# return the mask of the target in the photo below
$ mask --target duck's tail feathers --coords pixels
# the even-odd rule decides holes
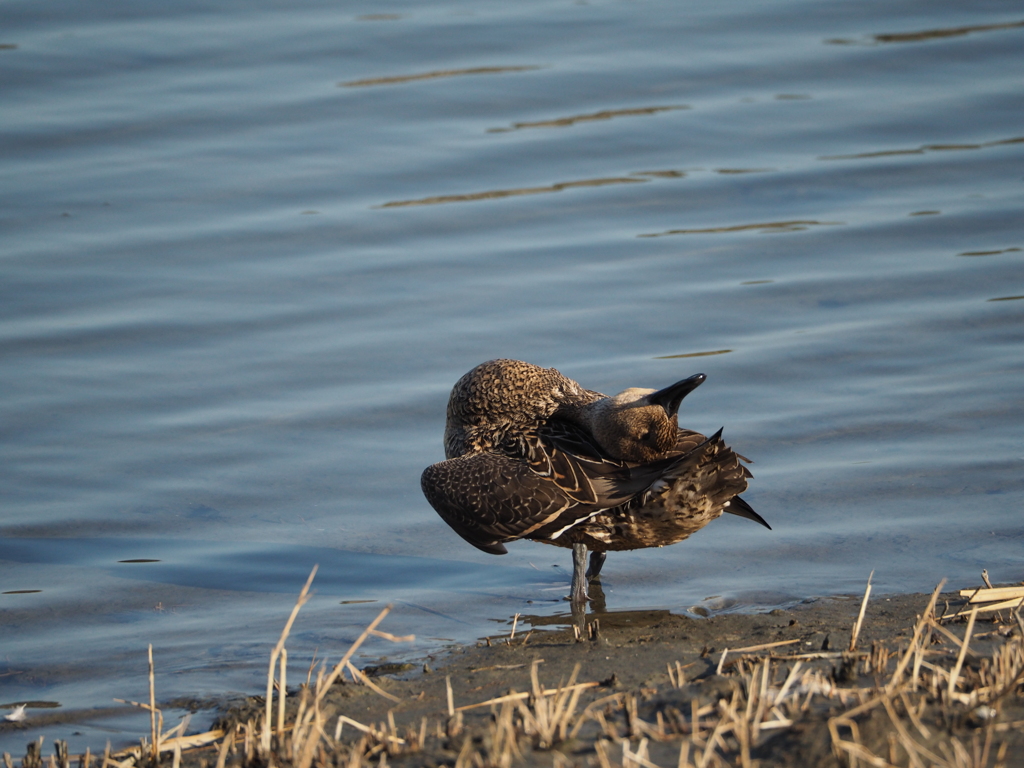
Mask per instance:
[[[731,514],[751,520],[760,524],[770,530],[772,530],[770,525],[744,500],[739,496],[735,496],[726,505],[724,511]]]

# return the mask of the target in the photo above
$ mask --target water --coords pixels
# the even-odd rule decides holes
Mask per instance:
[[[386,602],[396,605],[384,628],[418,636],[412,645],[369,644],[361,663],[384,655],[412,658],[507,628],[511,615],[564,612],[569,552],[523,541],[499,559],[468,547],[430,510],[417,487],[421,468],[440,459],[445,401],[455,379],[482,360],[507,356],[557,368],[591,388],[660,387],[701,370],[709,381],[684,402],[683,425],[707,432],[724,425],[729,443],[756,461],[748,500],[775,530],[726,517],[676,548],[610,555],[603,580],[609,609],[759,610],[819,595],[858,592],[872,568],[877,591],[929,590],[941,577],[976,584],[981,567],[1003,582],[1022,579],[1024,309],[1023,16],[1017,3],[639,2],[436,3],[160,4],[4,3],[0,28],[0,255],[1,703],[56,701],[61,709],[29,708],[30,727],[0,726],[0,748],[14,752],[39,734],[69,740],[73,751],[147,733],[148,717],[103,714],[114,698],[146,697],[146,644],[153,643],[160,700],[260,691],[266,658],[313,563],[321,569],[289,643],[295,667],[339,654]]]

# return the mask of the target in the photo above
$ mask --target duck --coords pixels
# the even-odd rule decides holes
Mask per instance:
[[[587,603],[587,583],[599,577],[608,552],[666,546],[686,539],[725,512],[771,527],[740,496],[752,475],[744,464],[751,462],[723,443],[721,430],[710,436],[678,427],[678,412],[683,399],[708,378],[700,372],[660,390],[629,388],[611,397],[585,388],[555,369],[502,358],[481,363],[459,379],[449,396],[444,436],[445,460],[428,466],[421,475],[421,487],[428,502],[453,531],[476,548],[495,555],[507,553],[506,543],[524,538],[573,550],[573,574],[569,597],[575,610]]]

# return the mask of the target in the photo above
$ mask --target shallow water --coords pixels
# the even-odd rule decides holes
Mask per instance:
[[[52,701],[71,711],[146,697],[146,644],[153,643],[160,700],[260,691],[268,654],[313,563],[321,570],[289,644],[296,670],[317,653],[335,658],[387,601],[397,604],[384,628],[418,635],[413,645],[370,644],[363,658],[414,657],[507,628],[511,615],[564,612],[569,552],[524,541],[498,559],[464,545],[419,494],[419,471],[440,458],[445,400],[456,378],[482,360],[509,356],[556,368],[598,391],[662,386],[701,370],[709,381],[684,402],[683,425],[707,432],[724,425],[728,442],[756,461],[748,500],[775,530],[727,516],[679,547],[611,555],[603,577],[608,609],[759,610],[814,596],[859,591],[872,568],[877,591],[929,590],[941,577],[974,584],[982,567],[999,581],[1024,579],[1024,400],[1024,121],[1024,15],[1016,3],[736,3],[576,2],[245,5],[6,3],[0,41],[3,110],[0,122],[0,482],[1,702]],[[146,733],[149,718],[96,718],[64,726],[0,728],[0,748],[14,752],[40,733],[70,740],[71,751]]]

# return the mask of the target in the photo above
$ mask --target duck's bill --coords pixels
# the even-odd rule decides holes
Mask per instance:
[[[647,396],[650,403],[662,406],[670,418],[676,415],[683,399],[707,379],[705,374],[699,373]]]

